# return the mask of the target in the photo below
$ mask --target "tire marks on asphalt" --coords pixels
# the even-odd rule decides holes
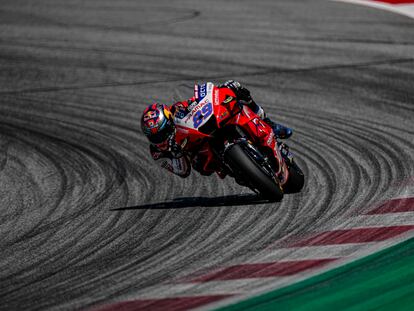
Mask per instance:
[[[302,1],[276,1],[245,2],[236,8],[232,2],[193,2],[195,8],[188,8],[188,2],[176,1],[177,12],[202,12],[201,18],[190,18],[166,27],[151,25],[140,33],[134,25],[149,22],[157,13],[161,20],[169,20],[169,2],[150,3],[125,0],[115,4],[109,1],[81,3],[40,1],[34,5],[23,0],[18,9],[25,15],[3,20],[0,60],[0,133],[11,142],[7,152],[7,162],[0,176],[1,242],[0,302],[7,309],[82,309],[124,300],[146,300],[129,304],[130,308],[161,309],[167,303],[177,308],[187,308],[207,302],[224,300],[223,292],[239,299],[256,291],[287,285],[321,270],[307,269],[295,275],[192,283],[185,283],[185,276],[195,277],[232,266],[339,258],[350,259],[361,249],[379,247],[377,243],[345,244],[324,246],[288,247],[292,241],[337,228],[350,217],[362,217],[374,204],[402,196],[408,186],[389,187],[413,176],[413,132],[410,128],[412,65],[410,20],[389,14],[376,14],[361,9],[326,1],[306,2],[312,9],[304,9]],[[295,134],[289,142],[308,179],[303,193],[287,196],[279,204],[264,204],[235,196],[250,191],[237,186],[232,179],[202,178],[194,174],[184,180],[169,175],[154,165],[148,154],[148,143],[139,132],[139,114],[152,100],[170,104],[174,88],[181,84],[190,85],[196,81],[238,79],[249,88],[271,117],[294,128]],[[404,225],[402,215],[394,213],[395,218],[355,219],[359,228],[366,222],[371,226],[382,220],[393,226]],[[121,20],[131,27],[112,31],[108,27],[121,21],[112,10],[116,5],[128,6]],[[2,5],[4,15],[16,9],[14,2],[5,0]],[[52,7],[64,27],[48,23]],[[341,259],[325,265],[322,270],[338,263]],[[90,27],[90,16],[96,18]]]
[[[411,225],[359,228],[343,230],[338,229],[319,233],[310,238],[303,238],[282,248],[263,250],[257,261],[232,265],[202,273],[195,277],[190,275],[179,282],[156,286],[146,294],[140,294],[152,299],[133,299],[104,307],[97,310],[113,310],[124,307],[133,306],[134,310],[159,310],[167,302],[174,300],[185,302],[179,306],[185,310],[193,308],[192,304],[199,306],[213,302],[230,298],[234,300],[236,296],[251,295],[252,287],[259,288],[269,284],[284,286],[298,279],[305,272],[310,271],[314,274],[326,267],[332,266],[335,262],[348,262],[357,258],[368,249],[373,249],[378,242],[390,241],[403,234],[414,230],[414,217],[406,217],[407,213],[411,216],[412,212],[410,208],[404,212],[400,210],[397,212],[402,214],[401,223],[411,223]],[[366,217],[368,224],[370,218],[374,219],[378,216],[377,212],[383,213],[396,213],[396,210],[389,207],[408,206],[400,204],[401,199],[395,199],[384,203],[370,211],[364,215],[351,217],[346,225],[358,224],[357,218]],[[290,262],[287,258],[289,254],[295,254]],[[404,198],[408,202],[412,202],[413,198]],[[226,294],[220,298],[217,293]],[[212,301],[202,300],[208,298]]]

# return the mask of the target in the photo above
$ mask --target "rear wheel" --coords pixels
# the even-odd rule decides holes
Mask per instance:
[[[304,185],[304,175],[302,171],[297,164],[293,161],[289,168],[289,175],[288,180],[284,186],[283,187],[285,193],[296,193],[301,191]]]
[[[251,155],[238,144],[234,144],[227,149],[225,153],[225,161],[230,167],[237,178],[241,179],[252,188],[257,190],[263,198],[274,201],[280,201],[283,197],[283,191],[279,183],[271,176],[269,174]]]

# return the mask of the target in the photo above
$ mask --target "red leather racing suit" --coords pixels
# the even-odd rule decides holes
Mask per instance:
[[[190,174],[192,167],[202,175],[211,175],[213,172],[204,172],[202,168],[203,157],[193,154],[191,160],[187,154],[174,154],[170,151],[162,151],[169,148],[167,144],[159,148],[154,145],[150,145],[150,152],[153,158],[160,166],[177,175],[184,178]],[[224,87],[232,89],[239,100],[244,101],[257,115],[263,119],[265,115],[263,108],[254,102],[250,95],[250,92],[239,83],[236,81],[230,80],[217,87],[221,88]],[[174,117],[180,114],[188,114],[188,107],[198,99],[195,91],[195,96],[185,101],[177,102],[169,107]],[[218,175],[222,178],[226,176],[217,171]]]

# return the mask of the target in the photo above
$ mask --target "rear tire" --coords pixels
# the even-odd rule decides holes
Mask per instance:
[[[279,184],[270,176],[266,173],[262,167],[257,163],[250,156],[242,147],[237,144],[230,146],[226,152],[224,157],[226,162],[231,168],[234,173],[240,178],[251,185],[251,187],[257,190],[263,198],[273,201],[280,201],[283,197],[283,190]]]
[[[293,162],[289,168],[289,175],[288,180],[284,186],[283,187],[285,193],[296,193],[301,191],[304,185],[304,175],[302,171],[297,164],[293,161]]]

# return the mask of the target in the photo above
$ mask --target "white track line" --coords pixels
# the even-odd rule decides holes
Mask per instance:
[[[199,283],[179,283],[158,285],[143,290],[128,296],[123,297],[123,300],[152,299],[174,298],[181,297],[193,297],[200,296],[221,295],[225,294],[228,295],[247,294],[252,292],[252,288],[258,289],[262,286],[267,286],[270,284],[277,284],[279,285],[291,283],[297,276],[276,277],[256,278],[251,278],[232,280],[211,281]]]
[[[338,230],[358,229],[362,228],[385,227],[395,226],[414,225],[414,212],[401,212],[399,213],[376,214],[370,215],[363,215],[349,218],[340,223],[330,224],[321,228],[321,232],[327,231]]]
[[[260,254],[246,263],[262,263],[279,261],[280,262],[288,261],[307,260],[329,259],[342,258],[352,256],[357,251],[363,247],[371,246],[372,243],[352,243],[348,244],[331,245],[319,246],[311,246],[287,248],[283,248],[263,251]]]

